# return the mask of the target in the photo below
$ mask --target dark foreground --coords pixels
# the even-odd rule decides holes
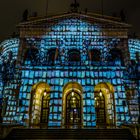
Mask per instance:
[[[13,129],[5,139],[6,140],[41,140],[58,139],[70,139],[68,140],[77,139],[82,139],[86,140],[90,139],[95,140],[130,140],[136,140],[130,131],[131,130],[125,129]]]

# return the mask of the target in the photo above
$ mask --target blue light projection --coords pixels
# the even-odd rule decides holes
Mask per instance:
[[[140,60],[140,40],[136,39],[130,39],[129,38],[128,43],[130,54],[130,59],[132,60],[136,60],[136,62],[139,58]]]
[[[9,78],[12,78],[11,74],[8,72],[11,71],[13,72],[13,66],[14,62],[17,58],[19,45],[19,39],[16,38],[12,39],[6,40],[0,44],[0,109],[1,111],[2,109],[1,107],[3,106],[2,104],[3,96],[5,96],[5,100],[7,97],[7,95],[3,95],[3,93],[5,82],[9,76]],[[16,102],[12,101],[8,103],[13,106],[14,106],[13,108],[11,107],[8,109],[13,110],[13,114],[14,116],[15,114],[15,108]],[[5,93],[7,93],[11,94],[11,91],[5,90]],[[14,88],[14,85],[10,85],[9,88]],[[12,114],[10,111],[9,115],[11,115]],[[0,111],[0,112],[1,114],[2,112]],[[8,111],[6,114],[7,115]]]
[[[111,49],[118,46],[121,40],[120,38],[116,37],[109,37],[103,36],[102,29],[101,25],[96,24],[92,24],[78,19],[67,19],[54,24],[47,29],[46,34],[42,35],[39,39],[34,37],[26,38],[26,45],[31,47],[39,49],[33,54],[34,58],[38,58],[33,60],[27,58],[20,68],[20,72],[15,74],[9,85],[5,86],[4,97],[8,97],[8,103],[6,113],[3,119],[4,123],[24,123],[24,125],[28,125],[27,123],[29,120],[29,108],[31,100],[32,88],[33,85],[39,82],[45,82],[51,87],[50,100],[49,126],[61,126],[63,121],[62,114],[62,109],[63,103],[62,99],[63,95],[63,87],[69,82],[78,82],[82,86],[83,90],[82,96],[83,100],[83,125],[91,127],[92,126],[96,127],[96,122],[95,95],[95,86],[102,82],[108,82],[112,84],[115,90],[114,92],[115,104],[116,116],[116,125],[118,126],[127,121],[131,122],[136,123],[138,119],[138,110],[135,111],[135,117],[130,118],[129,109],[128,104],[124,107],[122,103],[124,100],[126,103],[126,96],[124,84],[126,79],[124,77],[124,73],[125,69],[120,65],[111,65],[111,66],[107,63],[109,54]],[[10,39],[0,44],[0,48],[2,48],[2,53],[0,56],[0,63],[3,63],[3,60],[8,62],[9,52],[12,52],[12,60],[17,59],[18,53],[19,43],[19,39]],[[80,52],[81,59],[80,63],[68,65],[69,58],[68,57],[68,52],[72,49],[78,49]],[[89,53],[91,49],[98,49],[101,53],[101,62],[97,65],[92,65],[90,58]],[[139,41],[129,40],[130,53],[132,60],[136,58],[134,55],[137,50],[139,50],[137,46]],[[48,56],[50,49],[56,49],[55,58],[58,50],[58,60],[55,60],[54,65],[48,65],[49,56]],[[112,110],[106,110],[110,116],[110,121],[114,116],[110,115]],[[13,89],[17,88],[20,91],[17,95]],[[1,80],[0,85],[1,90],[4,84]],[[112,103],[108,103],[108,107]],[[96,64],[99,62],[94,62]],[[105,65],[100,65],[103,63]],[[138,108],[138,105],[135,106]],[[33,52],[31,51],[29,54]]]
[[[5,41],[0,44],[0,69],[1,79],[3,82],[3,84],[6,84],[8,81],[13,79],[15,71],[15,66],[17,58],[19,46],[19,39],[15,38],[11,39]]]
[[[0,62],[4,61],[2,60],[7,61],[9,58],[9,53],[12,52],[12,60],[16,60],[17,59],[19,44],[19,39],[18,38],[14,38],[12,39],[6,40],[0,44],[1,53],[0,58]]]
[[[48,60],[47,56],[46,56],[50,50],[51,49],[59,50],[58,54],[59,56],[58,60],[61,60],[57,63],[66,64],[67,61],[68,63],[68,54],[69,50],[75,49],[80,50],[80,55],[82,59],[81,62],[87,64],[91,63],[90,62],[89,60],[90,58],[89,54],[86,52],[90,51],[89,52],[93,49],[99,50],[101,53],[101,62],[99,63],[104,63],[108,60],[109,52],[112,48],[116,46],[120,41],[120,38],[108,37],[107,39],[104,35],[103,37],[102,29],[101,25],[93,24],[93,25],[87,22],[77,19],[68,19],[59,22],[50,27],[49,27],[48,31],[45,35],[41,36],[40,41],[37,40],[39,39],[31,38],[27,38],[27,42],[28,44],[37,48],[39,53],[35,55],[38,64],[33,64],[36,65],[41,65],[39,64],[45,65]],[[26,60],[25,65],[31,65],[31,62],[27,62]],[[94,63],[97,64],[97,63],[98,62]]]

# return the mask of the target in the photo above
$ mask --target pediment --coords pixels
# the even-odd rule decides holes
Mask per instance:
[[[18,27],[23,28],[28,26],[32,27],[33,26],[43,26],[50,23],[55,22],[61,21],[62,20],[76,18],[74,19],[79,19],[84,21],[89,22],[92,24],[97,24],[104,25],[108,28],[112,27],[119,28],[129,28],[132,26],[130,25],[122,22],[121,23],[119,18],[109,17],[111,16],[106,16],[98,14],[88,13],[87,14],[81,13],[64,13],[62,14],[54,15],[46,17],[40,18],[33,18],[30,20],[25,22],[21,22],[18,26]]]

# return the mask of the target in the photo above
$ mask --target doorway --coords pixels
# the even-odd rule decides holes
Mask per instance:
[[[116,127],[116,113],[114,95],[114,89],[113,85],[107,82],[102,82],[100,83],[95,86],[94,97],[95,102],[94,106],[95,104],[96,118],[96,127],[101,128],[99,127],[103,128],[107,128],[105,127],[109,128]]]
[[[99,94],[99,95],[95,97],[95,103],[96,117],[96,123],[97,127],[105,127],[106,129],[106,120],[105,105],[105,99],[103,94]]]
[[[41,124],[44,123],[48,124],[49,110],[49,103],[50,99],[48,95],[46,93],[45,95],[45,91],[44,94],[42,98],[41,112],[41,116],[40,121]]]
[[[66,128],[81,128],[83,124],[82,107],[83,109],[82,104],[83,106],[82,100],[83,102],[82,97],[82,89],[81,85],[76,82],[70,82],[64,86],[63,93],[63,115],[62,113],[64,120],[63,118],[62,123],[65,129]]]
[[[66,98],[66,116],[65,123],[67,128],[71,128],[71,127],[75,128],[79,128],[81,124],[81,98],[79,94],[74,91],[73,91],[69,93]]]
[[[49,116],[49,109],[50,93],[50,89],[49,85],[44,82],[40,82],[38,83],[34,85],[33,85],[31,93],[30,107],[29,110],[30,110],[29,113],[29,126],[32,127],[46,127],[48,126]]]

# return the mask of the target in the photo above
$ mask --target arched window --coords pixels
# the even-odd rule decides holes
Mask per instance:
[[[37,48],[35,47],[31,47],[33,48],[28,48],[25,53],[24,58],[24,62],[27,61],[27,62],[30,61],[32,65],[33,63],[33,65],[37,64],[37,56],[39,52]]]
[[[98,93],[98,97],[96,94],[95,98],[95,102],[96,116],[96,125],[99,126],[104,126],[105,128],[106,124],[106,120],[105,105],[105,98],[103,94],[101,94],[99,95]]]
[[[48,96],[45,90],[43,97],[42,95],[42,102],[41,111],[41,115],[40,122],[43,123],[48,123],[49,111],[49,104],[50,98],[48,93]]]
[[[100,62],[101,57],[101,53],[100,50],[96,49],[91,49],[89,52],[89,57],[91,61],[96,62]]]
[[[77,49],[70,49],[68,52],[68,61],[71,62],[80,62],[81,60],[80,51]]]
[[[116,123],[116,117],[115,112],[116,114],[115,106],[114,93],[114,89],[113,85],[107,82],[103,82],[99,83],[95,86],[94,91],[94,96],[95,102],[94,102],[96,114],[96,126],[98,127],[102,127],[100,128],[108,126],[109,127],[114,125],[115,127]]]
[[[33,85],[31,92],[30,106],[29,111],[30,109],[29,113],[29,117],[30,115],[29,120],[30,126],[43,126],[47,127],[48,126],[49,114],[50,109],[49,105],[50,99],[50,87],[47,83],[43,82],[40,82]]]
[[[81,96],[77,93],[73,91],[72,91],[67,95],[66,100],[66,122],[65,122],[68,127],[69,124],[69,126],[73,125],[72,126],[76,125],[76,126],[80,124],[81,122]]]
[[[82,107],[83,103],[82,94],[83,90],[81,85],[78,83],[74,82],[70,82],[68,83],[64,86],[63,93],[63,116],[64,120],[63,121],[63,125],[67,128],[80,128],[83,124],[82,111]]]
[[[119,65],[124,65],[123,57],[122,52],[121,50],[117,48],[114,48],[110,50],[109,55],[108,62],[112,63],[110,64]]]
[[[57,61],[58,59],[58,53],[59,53],[57,48],[52,48],[48,50],[47,56],[47,60],[48,64],[53,65],[54,65],[56,59]]]

